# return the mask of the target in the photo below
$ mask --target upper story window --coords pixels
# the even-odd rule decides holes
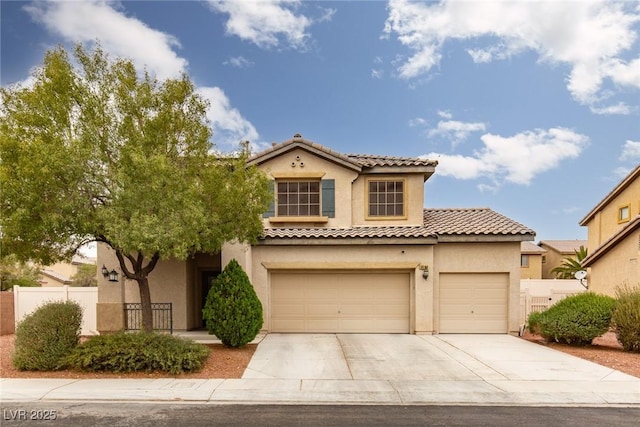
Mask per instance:
[[[404,179],[371,179],[367,181],[368,217],[376,218],[399,217],[406,217],[405,201],[406,187]]]
[[[529,267],[529,255],[525,254],[521,254],[521,267],[525,268]]]
[[[626,222],[630,220],[631,208],[630,204],[623,206],[618,209],[618,221],[619,223]]]
[[[320,216],[321,211],[320,198],[320,181],[316,180],[308,181],[304,180],[282,181],[278,180],[276,185],[277,191],[276,199],[277,201],[276,208],[277,206],[276,216]]]

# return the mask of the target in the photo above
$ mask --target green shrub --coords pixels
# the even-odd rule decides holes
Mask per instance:
[[[95,336],[78,346],[67,359],[68,366],[73,369],[84,371],[103,371],[119,373],[125,373],[143,371],[162,371],[174,374],[200,370],[209,355],[209,349],[205,346],[192,341],[164,334],[140,332],[134,333],[121,332],[116,334]]]
[[[209,333],[216,335],[225,346],[232,347],[242,346],[252,341],[258,335],[263,323],[263,308],[248,277],[235,259],[226,266],[224,270],[215,280],[207,296],[207,300],[202,312]]]
[[[618,340],[625,351],[640,352],[640,284],[633,287],[626,284],[616,288],[617,303],[612,318],[612,324]]]
[[[539,332],[539,324],[541,313],[542,312],[531,312],[528,317],[527,320],[527,326],[529,330],[532,334],[538,334]]]
[[[47,371],[65,369],[65,359],[78,344],[80,335],[80,328],[82,320],[82,309],[80,305],[73,301],[45,303],[23,319],[18,325],[16,331],[14,354],[12,362],[15,367],[20,370]]]
[[[537,321],[537,330],[546,339],[578,346],[591,344],[592,340],[608,331],[611,323],[611,318],[616,302],[614,298],[603,295],[597,295],[591,292],[586,292],[565,298],[541,313]]]

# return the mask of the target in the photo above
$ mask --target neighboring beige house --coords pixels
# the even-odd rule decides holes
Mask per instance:
[[[576,259],[576,251],[580,250],[580,246],[588,248],[586,240],[543,240],[538,243],[539,248],[540,247],[547,251],[542,257],[542,279],[555,279],[557,275],[551,271],[555,268],[559,267],[566,258]]]
[[[523,241],[521,244],[521,261],[520,265],[521,279],[542,279],[542,261],[547,251],[543,248],[530,241]]]
[[[534,239],[534,231],[488,208],[424,209],[424,184],[435,171],[438,162],[426,159],[342,154],[297,136],[250,157],[248,163],[264,171],[273,182],[274,204],[264,215],[264,234],[257,245],[226,244],[219,255],[198,254],[187,261],[162,261],[149,276],[152,302],[173,302],[174,330],[202,328],[201,311],[209,282],[233,257],[242,265],[252,282],[264,308],[264,330],[269,332],[368,333],[517,333],[519,324],[520,243]],[[122,303],[139,301],[136,283],[111,283],[99,276],[98,329],[103,332],[122,328]],[[118,266],[114,255],[105,245],[98,245],[98,265]]]
[[[73,277],[78,271],[78,266],[85,264],[96,265],[96,259],[89,257],[74,256],[70,262],[61,262],[48,266],[43,267],[40,271],[40,275],[38,280],[42,287],[53,287],[66,285],[70,285]]]
[[[595,292],[615,296],[615,288],[625,282],[632,286],[640,283],[640,165],[638,165],[580,221],[580,225],[588,227],[588,244],[590,249],[588,257],[584,259],[582,265],[589,270],[589,289]]]

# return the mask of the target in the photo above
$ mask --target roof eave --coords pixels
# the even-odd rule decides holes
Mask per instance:
[[[580,226],[586,226],[589,221],[605,206],[625,189],[636,179],[640,176],[640,163],[636,168],[629,173],[621,182],[598,203],[579,223]]]
[[[343,155],[311,141],[300,138],[295,138],[283,142],[252,157],[247,162],[248,166],[256,165],[256,166],[281,155],[287,152],[297,148],[304,150],[320,157],[340,165],[346,168],[359,172],[363,169],[361,166],[347,157]]]
[[[440,234],[438,237],[438,243],[444,243],[457,242],[462,243],[495,242],[515,242],[530,241],[534,240],[536,234],[524,233],[519,234]]]
[[[292,237],[261,237],[257,244],[259,246],[298,246],[302,245],[317,246],[369,245],[432,245],[437,243],[437,238],[433,237],[388,237],[364,238],[360,237],[356,238],[352,237],[337,238],[315,237],[298,238]]]
[[[591,254],[582,260],[581,265],[585,268],[592,266],[595,262],[616,246],[620,241],[624,239],[633,232],[638,229],[640,229],[640,215],[638,215],[630,222],[628,224],[600,246]]]

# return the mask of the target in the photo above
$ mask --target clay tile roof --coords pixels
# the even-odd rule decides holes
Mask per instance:
[[[264,230],[263,238],[280,239],[321,239],[378,238],[422,238],[437,237],[441,235],[474,236],[519,235],[535,236],[535,232],[519,223],[495,212],[487,208],[475,208],[471,209],[424,209],[424,224],[413,226],[357,226],[345,228],[268,228]]]
[[[269,228],[264,230],[264,238],[316,238],[320,239],[325,238],[337,239],[344,238],[417,238],[436,237],[423,226],[386,226],[364,227],[357,226],[348,228]]]
[[[542,254],[547,252],[545,249],[539,246],[532,242],[528,241],[525,241],[521,242],[521,253],[530,254]]]
[[[539,242],[539,245],[543,245],[553,249],[558,252],[564,254],[572,254],[582,246],[587,247],[587,240],[544,240]]]
[[[453,208],[449,209],[424,209],[424,226],[439,235],[536,235],[533,230],[488,208],[474,208],[460,209]]]
[[[431,160],[423,158],[400,157],[359,154],[346,154],[346,156],[364,167],[385,166],[435,166],[439,163],[435,160]]]

